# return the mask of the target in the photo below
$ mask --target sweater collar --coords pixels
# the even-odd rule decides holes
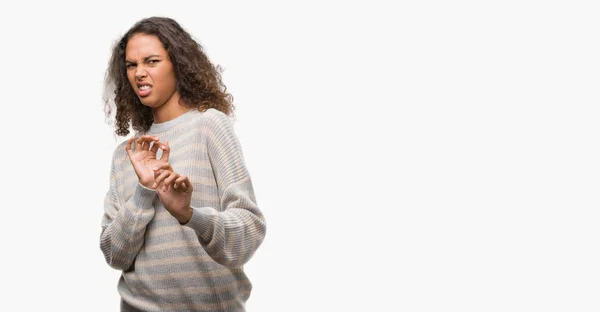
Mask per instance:
[[[191,112],[192,112],[198,109],[191,109],[186,112],[175,118],[165,122],[159,123],[153,123],[147,132],[149,134],[154,134],[166,131],[170,129],[176,125],[181,123],[185,121],[191,116]]]

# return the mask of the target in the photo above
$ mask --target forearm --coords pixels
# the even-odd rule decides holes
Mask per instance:
[[[216,209],[212,207],[203,207],[193,208],[193,213],[190,220],[184,225],[194,229],[201,244],[214,261],[228,267],[239,267],[246,263],[252,256],[263,241],[266,231],[266,223],[263,215],[257,206],[250,177],[245,165],[240,144],[234,132],[233,125],[226,115],[217,111],[211,111],[213,121],[206,127],[210,130],[206,132],[208,156],[220,194],[220,207]]]
[[[107,262],[111,267],[121,270],[126,270],[130,268],[144,241],[144,236],[147,224],[151,221],[155,213],[152,203],[156,196],[156,192],[143,187],[141,185],[137,185],[132,196],[118,211],[110,223],[104,224],[101,236],[100,246]]]
[[[266,230],[266,224],[262,216],[258,216],[248,212],[243,209],[231,209],[225,212],[219,212],[210,207],[204,207],[200,208],[195,208],[191,219],[185,225],[195,230],[201,243],[211,258],[222,265],[229,267],[238,267],[243,265],[250,259],[262,242],[265,236]]]
[[[224,195],[226,199],[224,211],[218,211],[211,207],[192,207],[193,211],[191,218],[185,225],[195,230],[201,244],[214,261],[228,267],[240,267],[250,259],[262,242],[266,233],[266,223],[262,214],[256,205],[252,194],[246,194],[240,190],[232,187],[227,189]]]

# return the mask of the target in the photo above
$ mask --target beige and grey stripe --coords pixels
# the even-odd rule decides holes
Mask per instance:
[[[178,173],[189,177],[195,189],[192,198],[193,217],[187,224],[182,226],[168,212],[157,197],[157,192],[140,185],[125,152],[125,141],[117,147],[113,156],[110,185],[105,201],[100,246],[108,264],[114,268],[124,272],[117,286],[125,309],[147,311],[244,311],[244,306],[253,286],[241,268],[252,256],[263,240],[266,232],[265,220],[257,205],[250,177],[245,165],[241,149],[229,118],[218,110],[210,109],[204,112],[192,110],[166,123],[154,124],[147,133],[158,136],[162,141],[169,140],[172,151],[169,162]]]

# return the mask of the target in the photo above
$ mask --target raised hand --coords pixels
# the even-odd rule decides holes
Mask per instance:
[[[154,167],[155,181],[152,187],[157,189],[160,200],[168,211],[181,223],[187,223],[192,216],[191,199],[193,188],[192,184],[187,176],[182,176],[175,172],[168,162],[166,162]]]
[[[154,136],[144,135],[138,138],[134,137],[128,140],[126,147],[126,151],[141,184],[151,189],[155,181],[155,177],[153,168],[168,161],[170,150],[167,140],[165,143],[160,142],[158,137]],[[159,147],[162,151],[162,155],[160,159],[155,158]],[[135,151],[132,150],[132,143],[136,141]]]

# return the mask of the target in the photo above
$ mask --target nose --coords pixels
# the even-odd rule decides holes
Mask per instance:
[[[141,66],[139,66],[136,68],[135,77],[139,79],[142,78],[146,77],[147,73],[143,67]]]

